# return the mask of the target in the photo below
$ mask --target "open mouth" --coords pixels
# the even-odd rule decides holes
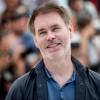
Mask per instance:
[[[61,43],[55,43],[48,45],[47,48],[55,48],[61,45]]]

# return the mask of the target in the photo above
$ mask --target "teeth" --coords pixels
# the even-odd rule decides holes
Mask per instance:
[[[59,44],[51,44],[53,45],[49,45],[48,48],[53,47],[55,47]]]

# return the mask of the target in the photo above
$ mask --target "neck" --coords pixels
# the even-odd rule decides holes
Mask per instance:
[[[52,76],[57,82],[60,86],[64,85],[65,82],[68,81],[71,76],[73,72],[73,66],[70,56],[68,59],[68,57],[65,59],[59,59],[58,61],[52,60],[54,61],[49,60],[51,61],[44,61],[46,66],[46,67]]]

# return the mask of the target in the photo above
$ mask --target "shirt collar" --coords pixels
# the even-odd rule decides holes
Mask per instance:
[[[72,82],[75,81],[76,74],[74,73],[76,73],[75,70],[75,68],[71,77],[66,83],[67,84]],[[45,68],[45,72],[47,77],[49,78],[47,79],[53,79],[54,80],[52,77],[52,76],[48,70],[49,69]]]

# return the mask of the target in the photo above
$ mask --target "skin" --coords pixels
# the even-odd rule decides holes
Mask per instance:
[[[61,16],[56,12],[48,12],[50,13],[42,14],[37,15],[34,22],[35,34],[34,39],[35,37],[35,42],[38,48],[39,48],[43,58],[44,62],[46,66],[46,67],[49,71],[53,77],[58,83],[61,86],[63,86],[66,81],[71,77],[73,70],[73,66],[71,60],[71,52],[70,47],[71,31],[71,26],[65,23]]]

